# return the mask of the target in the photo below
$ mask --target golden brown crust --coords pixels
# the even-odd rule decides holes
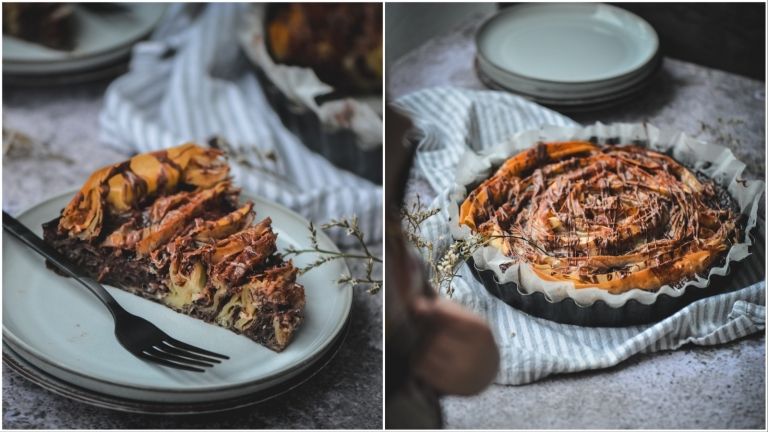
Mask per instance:
[[[329,4],[311,4],[293,3],[285,5],[270,5],[272,15],[266,25],[267,42],[271,53],[276,62],[286,64],[312,68],[321,80],[344,92],[357,92],[372,93],[381,88],[383,65],[382,15],[383,9],[381,4],[370,3],[366,4],[335,3]]]
[[[60,221],[60,230],[84,240],[93,239],[101,234],[105,213],[120,214],[136,208],[144,201],[153,197],[173,192],[183,187],[192,188],[197,190],[210,188],[227,179],[230,170],[220,150],[208,149],[189,143],[184,145],[166,150],[138,155],[125,162],[108,166],[94,172],[63,211]]]
[[[63,211],[58,223],[45,225],[46,239],[99,279],[161,302],[178,311],[217,323],[249,337],[277,351],[284,349],[303,320],[304,288],[296,282],[297,268],[277,254],[276,239],[269,217],[252,226],[255,215],[252,203],[238,204],[238,192],[228,179],[229,168],[220,151],[187,144],[160,152],[138,155],[125,162],[106,167],[95,172]]]
[[[713,183],[699,181],[695,175],[668,156],[639,147],[629,146],[599,147],[588,142],[577,141],[541,144],[510,159],[492,176],[471,192],[461,206],[459,222],[489,238],[505,254],[528,264],[536,275],[543,280],[571,282],[576,288],[596,287],[616,294],[634,289],[654,290],[704,272],[734,243],[738,232],[738,214],[720,202]]]

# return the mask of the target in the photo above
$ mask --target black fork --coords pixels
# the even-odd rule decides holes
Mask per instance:
[[[3,229],[43,256],[51,263],[86,287],[102,301],[111,312],[115,323],[115,335],[120,344],[135,356],[164,366],[195,372],[204,372],[206,367],[211,367],[230,357],[196,347],[173,338],[145,319],[129,313],[94,279],[81,275],[78,269],[65,257],[41,239],[16,219],[3,211]]]

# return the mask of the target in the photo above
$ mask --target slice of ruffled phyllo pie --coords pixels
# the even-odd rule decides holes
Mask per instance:
[[[255,215],[252,202],[239,203],[239,190],[233,187],[229,177],[229,168],[222,151],[187,144],[162,151],[138,155],[127,161],[102,168],[94,173],[57,218],[43,225],[45,240],[79,266],[87,275],[135,294],[161,303],[181,313],[220,325],[277,351],[281,351],[289,344],[302,321],[305,302],[304,287],[296,282],[297,269],[277,253],[276,238],[269,217],[252,225]]]

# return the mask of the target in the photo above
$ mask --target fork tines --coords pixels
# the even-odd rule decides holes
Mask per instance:
[[[166,366],[189,371],[200,372],[205,372],[200,367],[206,368],[222,362],[220,359],[226,360],[230,358],[228,356],[205,350],[204,350],[169,337],[160,344],[153,346],[151,349],[142,351],[141,356],[146,359]]]

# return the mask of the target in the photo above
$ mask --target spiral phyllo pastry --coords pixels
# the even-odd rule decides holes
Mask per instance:
[[[597,287],[616,294],[633,289],[655,290],[665,285],[673,285],[706,271],[736,243],[739,233],[739,213],[726,191],[710,180],[697,176],[669,156],[637,146],[619,145],[602,147],[585,141],[542,143],[507,160],[496,173],[473,190],[461,205],[459,222],[485,237],[514,261],[528,266],[541,280],[571,282],[575,288]]]

